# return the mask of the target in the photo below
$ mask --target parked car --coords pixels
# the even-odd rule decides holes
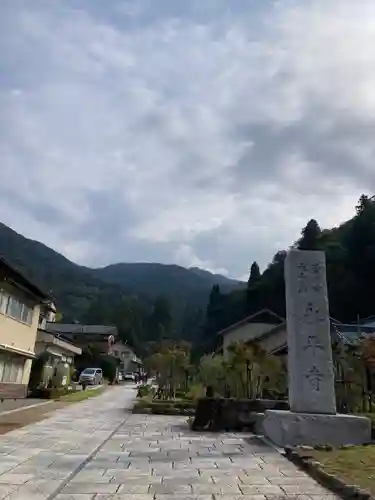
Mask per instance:
[[[81,373],[79,377],[79,384],[94,385],[99,385],[103,383],[103,376],[102,369],[100,368],[85,368]]]
[[[129,372],[124,374],[124,381],[130,381],[134,382],[135,380],[135,375],[132,373]]]

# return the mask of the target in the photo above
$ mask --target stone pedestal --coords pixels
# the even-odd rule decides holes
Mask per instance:
[[[350,415],[337,414],[333,415],[326,414],[298,413],[287,411],[271,410],[267,410],[262,424],[264,434],[278,446],[283,447],[288,446],[308,445],[312,446],[329,444],[336,447],[351,444],[358,445],[371,441],[371,423],[369,418]]]

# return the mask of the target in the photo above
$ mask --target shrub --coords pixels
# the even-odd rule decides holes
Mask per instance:
[[[137,401],[133,408],[133,413],[149,414],[170,415],[194,415],[196,406],[195,402],[191,401],[179,401],[177,402],[173,400],[150,401],[145,398]]]
[[[152,385],[146,384],[144,384],[138,387],[137,397],[139,398],[142,398],[146,396],[153,396],[155,393],[155,389]]]
[[[193,400],[195,401],[205,395],[205,390],[204,386],[200,383],[197,383],[192,385],[186,395],[187,400]]]
[[[69,392],[73,392],[68,390],[65,386],[61,388],[42,388],[36,389],[32,391],[31,395],[33,398],[48,399],[58,399],[62,396],[66,395]]]

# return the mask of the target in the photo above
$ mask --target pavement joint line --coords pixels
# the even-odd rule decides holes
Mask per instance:
[[[130,418],[131,414],[129,414],[126,418],[122,419],[122,420],[115,428],[85,459],[69,474],[67,478],[63,480],[63,481],[56,490],[47,497],[46,500],[54,500],[70,482],[73,478],[77,476],[84,468],[107,443],[118,431],[125,422]]]
[[[56,401],[53,400],[49,400],[44,402],[38,403],[32,405],[20,407],[21,408],[16,408],[11,410],[7,410],[2,412],[0,412],[0,417],[17,412],[26,410],[38,407],[41,407],[52,403]]]

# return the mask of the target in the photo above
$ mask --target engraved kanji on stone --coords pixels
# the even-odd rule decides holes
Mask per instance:
[[[324,315],[323,317],[320,313],[320,309],[319,308],[314,306],[315,305],[311,302],[307,302],[305,309],[303,313],[303,321],[308,324],[314,324],[324,322],[325,320]]]
[[[314,365],[313,365],[305,376],[305,377],[309,382],[313,390],[318,392],[320,391],[321,383],[324,378],[324,376],[322,372]]]
[[[316,350],[320,350],[324,349],[324,348],[323,344],[319,343],[318,338],[314,335],[309,335],[307,339],[307,344],[303,347],[304,351],[311,349],[314,355],[315,355]]]
[[[309,273],[309,268],[306,264],[302,263],[301,263],[297,265],[297,267],[299,270],[299,278],[303,278],[307,276]]]
[[[314,275],[320,274],[323,268],[319,262],[318,262],[311,264],[311,270]]]
[[[322,291],[323,288],[321,284],[315,284],[317,285],[312,285],[311,288],[313,291],[318,293]]]

